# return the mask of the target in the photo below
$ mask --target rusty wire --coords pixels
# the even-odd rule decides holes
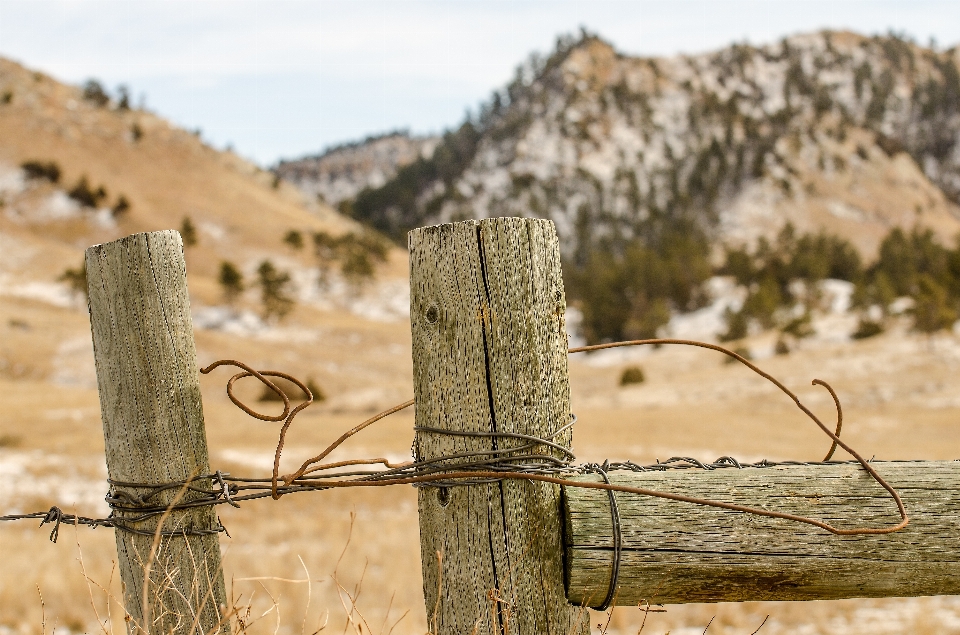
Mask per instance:
[[[839,535],[882,534],[895,532],[907,526],[909,519],[901,498],[894,488],[886,482],[864,458],[850,446],[840,439],[839,435],[842,425],[842,411],[839,400],[834,390],[824,380],[814,379],[811,385],[820,385],[827,389],[833,398],[837,409],[838,417],[836,432],[832,432],[816,415],[800,401],[799,397],[778,380],[735,352],[720,346],[699,341],[667,338],[636,340],[571,348],[569,353],[586,352],[625,346],[672,344],[699,347],[714,350],[725,354],[737,360],[772,383],[793,400],[799,409],[805,414],[827,435],[832,439],[833,443],[827,455],[827,459],[831,458],[838,445],[850,454],[892,497],[896,503],[901,519],[899,524],[883,528],[859,528],[847,530],[839,530],[825,523],[811,519],[788,514],[744,507],[737,510],[761,515],[808,523]],[[732,510],[737,508],[726,504],[714,505]],[[701,501],[697,504],[707,504]]]
[[[236,406],[252,417],[265,421],[282,421],[271,478],[241,478],[220,471],[162,485],[110,481],[111,490],[106,499],[113,511],[107,519],[97,519],[65,514],[58,508],[32,514],[0,516],[0,520],[38,519],[56,524],[50,538],[55,541],[60,522],[96,526],[110,526],[123,531],[153,535],[153,531],[138,530],[135,525],[169,511],[227,504],[238,507],[240,502],[269,497],[276,499],[291,493],[354,487],[377,487],[401,485],[452,487],[508,480],[537,481],[566,486],[635,494],[808,524],[838,535],[887,534],[900,530],[910,522],[900,496],[861,455],[839,438],[843,415],[836,392],[825,382],[816,378],[812,384],[825,387],[834,399],[838,418],[836,432],[831,431],[782,383],[740,355],[721,346],[697,341],[673,339],[647,339],[571,348],[570,354],[626,346],[670,344],[688,345],[714,350],[732,357],[777,386],[833,441],[824,462],[775,462],[741,463],[730,457],[722,457],[710,465],[681,456],[643,467],[632,462],[574,465],[575,455],[554,440],[576,423],[575,417],[544,437],[511,433],[453,431],[419,425],[415,431],[432,434],[521,440],[527,442],[515,447],[459,453],[425,461],[415,454],[414,461],[393,464],[385,458],[370,458],[321,463],[329,454],[363,429],[414,404],[412,399],[377,414],[349,430],[291,474],[280,475],[279,468],[286,435],[296,415],[314,401],[308,387],[291,375],[275,371],[258,371],[236,360],[220,360],[200,370],[205,374],[224,364],[242,369],[227,381],[227,395]],[[879,528],[861,527],[842,529],[813,518],[748,506],[611,483],[606,477],[600,482],[577,480],[571,478],[600,470],[661,471],[671,469],[711,469],[852,463],[857,462],[893,497],[901,517],[899,524]],[[279,395],[285,404],[281,415],[271,416],[256,412],[241,402],[232,392],[235,381],[253,376]],[[188,487],[198,498],[171,506],[157,501],[155,496],[171,488]],[[282,377],[302,389],[308,399],[292,409],[289,396],[266,377]],[[163,535],[174,536],[214,533],[225,530],[219,522],[217,528],[165,530]],[[830,461],[837,447],[845,449],[856,461]],[[382,465],[386,469],[339,471],[343,467]],[[535,450],[540,445],[559,452],[563,458]],[[147,489],[144,495],[131,495],[127,488]],[[450,460],[464,461],[451,465]]]
[[[285,441],[286,434],[293,420],[298,413],[313,403],[313,396],[308,387],[291,375],[276,371],[265,371],[259,372],[243,363],[235,360],[219,360],[208,366],[200,369],[200,373],[208,374],[221,365],[231,365],[239,367],[244,371],[233,376],[228,380],[226,388],[228,396],[233,403],[251,417],[265,421],[283,421],[275,454],[271,483],[273,499],[280,499],[277,490],[279,463]],[[233,393],[233,386],[236,381],[253,375],[279,396],[284,404],[284,411],[279,415],[275,416],[265,415],[252,410],[240,401]],[[276,385],[264,376],[281,377],[297,385],[307,396],[307,400],[291,410],[289,397]]]

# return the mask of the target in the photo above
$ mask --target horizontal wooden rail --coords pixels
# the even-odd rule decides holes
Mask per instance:
[[[763,600],[808,600],[960,594],[960,461],[923,462],[872,462],[873,467],[901,493],[911,520],[904,530],[888,535],[839,536],[799,523],[625,493],[616,493],[620,524],[621,547],[616,596],[617,605],[634,605],[645,600],[653,604]],[[705,470],[696,469],[655,472],[613,472],[608,476],[613,483],[753,506],[822,519],[838,527],[891,525],[899,521],[895,502],[858,464],[841,464]],[[595,606],[603,602],[610,585],[614,559],[613,518],[606,490],[564,487],[566,590],[571,603]],[[577,478],[597,482],[602,477],[592,474]]]

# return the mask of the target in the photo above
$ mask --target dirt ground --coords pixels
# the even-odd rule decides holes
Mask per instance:
[[[427,632],[421,584],[415,489],[397,486],[386,491],[336,491],[299,495],[218,510],[232,537],[221,537],[227,581],[238,604],[250,603],[253,633],[312,633],[325,623],[326,630],[397,634]],[[680,455],[709,461],[726,454],[745,460],[820,459],[830,444],[787,398],[760,378],[706,350],[665,347],[658,349],[605,352],[571,357],[572,406],[579,418],[573,444],[579,460],[628,459],[645,463]],[[40,510],[53,504],[87,515],[104,514],[105,467],[92,353],[83,337],[86,317],[82,310],[63,308],[55,314],[31,300],[6,298],[0,305],[6,350],[36,351],[18,361],[24,372],[0,378],[0,508],[5,513]],[[828,422],[835,416],[829,394],[809,382],[816,377],[832,383],[845,406],[844,437],[864,454],[882,459],[954,459],[960,457],[960,335],[944,334],[931,338],[910,334],[901,326],[879,337],[859,342],[809,342],[790,354],[758,360]],[[215,331],[197,331],[201,363],[232,356],[317,379],[331,398],[299,416],[284,453],[288,464],[298,462],[371,413],[411,396],[409,336],[405,326],[306,312],[287,326],[322,333],[314,343],[296,344],[228,336]],[[55,546],[34,522],[0,523],[0,633],[123,633],[120,607],[107,598],[120,596],[111,531],[63,528]],[[960,633],[960,597],[668,606],[665,613],[649,613],[628,607],[591,615],[596,632],[676,634],[710,633],[751,634],[769,614],[760,633]],[[223,388],[228,371],[202,378],[212,464],[236,475],[261,475],[269,472],[277,428],[246,417],[227,400]],[[339,451],[340,456],[408,457],[413,425],[412,413],[403,412],[370,429]],[[618,384],[623,368],[642,365],[647,381],[627,388]],[[253,398],[258,390],[248,385],[245,396]]]

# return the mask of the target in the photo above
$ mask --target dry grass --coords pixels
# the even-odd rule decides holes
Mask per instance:
[[[249,503],[240,510],[225,507],[218,511],[233,538],[221,538],[226,578],[247,633],[310,634],[326,623],[326,631],[422,633],[430,630],[422,596],[415,492],[411,487],[385,490],[335,491]],[[828,446],[795,409],[746,373],[706,354],[665,349],[640,355],[650,378],[642,387],[619,389],[617,379],[624,360],[597,358],[572,363],[574,406],[580,417],[574,443],[582,459],[609,457],[648,461],[679,453],[707,460],[726,453],[743,458],[818,458]],[[947,337],[934,344],[913,336],[892,335],[872,341],[834,345],[764,361],[763,366],[800,388],[814,375],[834,381],[846,403],[847,437],[867,454],[885,458],[954,458],[960,454],[954,427],[960,407],[949,405],[956,392],[959,340]],[[79,530],[72,544],[64,531],[59,545],[47,543],[47,532],[22,524],[0,527],[3,562],[0,572],[0,624],[14,632],[39,632],[42,622],[75,632],[103,633],[97,622],[104,619],[123,633],[120,608],[107,602],[107,594],[119,597],[113,537],[108,530]],[[750,634],[769,613],[761,633],[960,633],[960,604],[955,597],[824,602],[670,606],[665,613],[648,613],[636,608],[617,608],[609,616],[593,613],[592,625],[611,634],[636,633],[645,619],[644,633],[701,633],[711,619],[708,634]],[[20,435],[19,447],[0,449],[0,459],[40,452],[59,470],[61,482],[85,483],[96,492],[102,481],[102,450],[94,390],[67,390],[57,404],[43,405],[38,391],[52,388],[46,382],[0,381],[0,398],[5,404],[0,435]],[[236,474],[266,473],[277,430],[245,419],[227,403],[220,386],[204,386],[213,463]],[[305,411],[290,445],[290,465],[364,416],[362,412]],[[402,455],[408,451],[413,418],[405,411],[342,451],[343,455],[383,453]],[[2,503],[31,508],[62,501],[53,487],[34,494],[20,488],[17,500]],[[78,420],[44,417],[53,405],[83,412]],[[813,389],[803,394],[818,412],[829,413],[830,403]],[[906,374],[887,364],[892,356],[910,368]],[[42,591],[45,607],[42,612],[37,587]]]
[[[281,240],[288,229],[345,231],[353,224],[325,209],[304,207],[293,190],[271,188],[270,177],[228,153],[218,153],[152,115],[68,108],[73,91],[2,61],[0,71],[15,79],[18,94],[37,93],[0,112],[0,172],[29,159],[58,160],[68,186],[83,174],[132,200],[133,210],[113,227],[78,218],[54,221],[30,216],[53,192],[46,184],[24,193],[16,215],[7,204],[0,219],[0,511],[35,510],[54,504],[88,515],[105,513],[103,447],[88,320],[80,304],[60,306],[12,292],[12,285],[43,283],[47,291],[64,268],[78,266],[85,246],[137,231],[176,227],[187,213],[199,227],[200,243],[186,252],[194,307],[221,302],[215,276],[221,258],[254,265],[265,257],[300,274],[313,263],[309,253],[292,251]],[[387,490],[335,491],[248,503],[240,510],[224,507],[218,511],[233,538],[221,537],[226,580],[235,613],[233,626],[251,634],[306,635],[321,632],[380,634],[426,633],[430,628],[423,600],[415,490],[400,487]],[[574,446],[581,460],[628,459],[645,462],[680,454],[710,460],[726,453],[744,459],[816,459],[829,445],[788,401],[750,373],[704,351],[664,350],[603,353],[571,362],[573,408],[579,417]],[[808,384],[815,376],[830,382],[844,400],[844,436],[869,457],[941,459],[960,457],[956,424],[960,410],[960,337],[944,336],[931,340],[894,331],[858,343],[808,344],[792,354],[760,362],[828,420],[834,415],[828,394]],[[200,364],[227,357],[316,379],[331,398],[299,416],[290,434],[282,470],[290,470],[370,412],[409,399],[412,389],[409,326],[402,322],[375,322],[338,308],[300,305],[280,327],[253,337],[206,330],[195,333]],[[29,522],[0,525],[0,634],[124,634],[123,612],[113,598],[121,597],[114,539],[110,530],[63,530],[57,546]],[[770,614],[760,633],[960,633],[960,606],[954,597],[782,604],[756,603],[668,607],[665,613],[627,607],[591,616],[593,626],[609,634],[701,634],[749,634]],[[268,473],[278,429],[243,417],[222,394],[226,372],[201,378],[212,465],[239,475]],[[408,456],[414,421],[406,411],[369,430],[330,459],[358,456]],[[392,281],[406,278],[404,253],[397,249],[379,276]],[[625,366],[643,365],[646,382],[621,388],[618,381]],[[134,117],[145,133],[135,145],[125,137]],[[240,386],[240,397],[253,402],[260,386]],[[256,309],[253,296],[241,300],[241,308]]]

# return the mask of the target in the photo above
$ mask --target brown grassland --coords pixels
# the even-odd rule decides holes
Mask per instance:
[[[0,108],[0,182],[25,160],[57,160],[64,172],[60,186],[35,182],[7,197],[0,209],[0,513],[35,511],[54,505],[85,515],[104,515],[105,467],[89,326],[82,300],[69,301],[57,276],[80,263],[84,247],[135,232],[178,227],[187,214],[198,224],[199,244],[186,251],[193,308],[222,305],[216,274],[221,259],[231,259],[247,273],[266,257],[292,273],[308,273],[314,262],[308,250],[296,252],[281,242],[286,230],[346,232],[358,227],[325,206],[303,202],[295,191],[230,153],[217,152],[148,112],[99,109],[83,102],[77,91],[0,59],[0,79],[13,90],[13,102]],[[221,536],[226,580],[238,605],[250,605],[249,633],[310,634],[323,627],[325,632],[425,633],[429,628],[423,603],[415,489],[397,488],[323,492],[218,509],[232,537]],[[788,400],[760,378],[708,351],[668,348],[606,353],[571,358],[572,406],[579,418],[573,444],[580,460],[627,459],[645,463],[681,454],[708,461],[727,454],[742,459],[820,459],[830,445]],[[284,321],[244,332],[198,327],[195,336],[201,365],[226,357],[316,380],[329,398],[299,416],[288,439],[284,466],[297,463],[370,414],[412,397],[409,325],[400,318],[371,317],[362,307],[378,303],[406,278],[406,253],[395,248],[367,287],[323,301],[303,300]],[[798,393],[825,421],[834,418],[830,395],[809,383],[815,377],[831,382],[845,406],[844,437],[867,456],[888,459],[960,459],[960,334],[943,333],[930,337],[909,333],[904,322],[878,337],[860,342],[813,340],[787,355],[763,358],[758,363]],[[31,522],[0,523],[0,634],[124,633],[114,542],[111,530],[62,527],[57,545]],[[701,634],[748,634],[770,615],[761,633],[960,633],[960,597],[674,606],[648,616],[633,606],[590,616],[598,632],[621,633],[643,633]],[[223,390],[227,372],[201,377],[212,467],[240,475],[267,475],[278,429],[247,417],[229,402]],[[128,215],[102,223],[83,210],[58,217],[47,213],[51,197],[83,176],[133,203]],[[413,416],[405,411],[364,432],[331,458],[367,456],[409,457]],[[621,371],[642,364],[647,381],[629,388],[618,385]],[[236,310],[256,312],[257,295],[250,289]],[[260,389],[246,384],[241,395],[254,402]],[[754,347],[772,350],[772,341],[758,335]],[[142,139],[129,138],[132,124],[141,126]]]

